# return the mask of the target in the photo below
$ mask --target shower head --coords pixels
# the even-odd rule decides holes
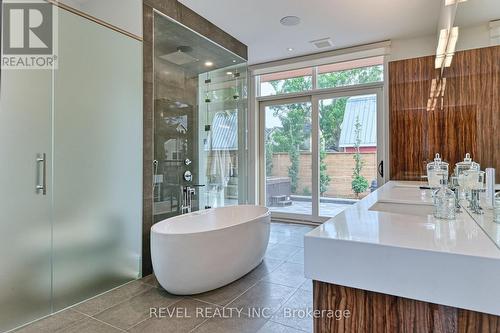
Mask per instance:
[[[163,55],[160,56],[160,58],[167,61],[180,66],[199,61],[200,60],[186,53],[192,50],[192,48],[188,46],[179,46],[175,52],[170,53]]]

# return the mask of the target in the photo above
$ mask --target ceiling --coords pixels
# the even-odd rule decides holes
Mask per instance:
[[[275,0],[178,0],[182,3],[249,46],[249,63],[253,64],[333,49],[397,38],[406,38],[432,34],[436,33],[441,3],[437,0]],[[308,42],[319,39],[331,36],[334,46],[326,49],[317,49]],[[301,17],[301,23],[296,26],[287,27],[280,24],[279,20],[288,14]],[[294,48],[289,52],[287,48]]]
[[[249,46],[249,63],[253,64],[318,52],[392,39],[409,38],[436,34],[440,13],[441,1],[436,0],[269,0],[178,0],[182,3]],[[460,3],[455,22],[460,26],[469,26],[482,24],[495,19],[500,19],[500,0],[470,0]],[[296,26],[287,27],[280,24],[279,19],[290,14],[301,18],[301,23]],[[325,49],[316,49],[309,41],[330,37],[335,45]],[[294,48],[289,52],[287,48]]]

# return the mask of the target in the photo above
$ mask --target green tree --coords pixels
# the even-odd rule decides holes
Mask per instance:
[[[267,135],[265,142],[265,146],[266,164],[266,176],[272,176],[273,163],[274,145],[273,141],[272,140],[272,132]]]
[[[341,71],[320,74],[318,77],[318,88],[325,88],[338,87],[350,85],[361,84],[373,82],[378,82],[382,80],[383,76],[383,66],[379,65],[380,66],[374,66],[357,68]]]
[[[346,97],[342,97],[333,100],[331,103],[325,103],[329,100],[320,100],[319,110],[320,116],[320,129],[325,142],[325,150],[330,151],[339,151],[339,142],[341,131],[341,127],[348,98]]]
[[[321,138],[320,151],[320,194],[323,195],[328,189],[329,184],[331,179],[329,175],[327,173],[327,165],[325,161],[324,161],[326,157],[326,153],[324,144],[324,140],[325,139]]]
[[[304,125],[310,122],[310,107],[307,107],[303,104],[291,104],[284,106],[272,106],[274,116],[279,118],[282,126],[273,130],[271,141],[274,143],[273,152],[287,152],[289,156],[291,164],[288,169],[288,174],[291,181],[291,189],[292,193],[297,193],[299,179],[300,157],[299,153],[302,145],[310,136],[310,128],[308,131]]]
[[[283,125],[280,129],[275,129],[272,136],[273,146],[273,152],[288,152],[291,163],[288,172],[291,182],[292,192],[296,193],[298,182],[298,174],[300,166],[299,149],[306,139],[310,139],[310,133],[304,130],[304,125],[310,121],[310,111],[306,109],[306,104],[292,104],[285,107],[281,106],[272,107],[275,116],[278,116]],[[319,112],[320,120],[320,129],[323,141],[320,151],[320,191],[322,195],[326,191],[331,180],[327,173],[327,166],[324,161],[327,151],[339,151],[339,143],[341,127],[348,97],[336,98],[332,103],[320,102]],[[318,74],[318,88],[327,88],[381,81],[383,74],[383,66],[373,66],[369,67],[357,68],[348,70],[328,73]],[[312,76],[303,76],[281,80],[277,80],[269,82],[277,94],[305,91],[312,89]]]
[[[352,185],[352,189],[358,199],[360,193],[364,192],[368,189],[369,185],[367,179],[362,176],[361,173],[364,163],[364,162],[360,153],[361,136],[361,132],[362,126],[358,116],[357,116],[354,124],[355,128],[355,153],[353,157],[355,161],[355,165],[352,178],[353,178],[351,185]]]

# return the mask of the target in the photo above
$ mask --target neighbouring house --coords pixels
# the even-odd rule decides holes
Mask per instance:
[[[372,94],[373,95],[366,95],[350,97],[347,101],[342,124],[339,142],[339,147],[342,152],[353,153],[355,152],[355,144],[356,140],[355,127],[356,119],[359,119],[361,126],[360,140],[361,138],[360,149],[360,153],[376,153],[377,147],[376,141],[377,135],[376,127],[377,103],[377,96]]]

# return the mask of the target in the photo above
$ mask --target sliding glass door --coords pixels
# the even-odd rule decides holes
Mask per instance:
[[[382,140],[383,132],[376,129],[383,128],[382,105],[382,88],[369,88],[367,89],[345,89],[339,92],[319,93],[293,98],[275,98],[260,102],[261,189],[260,194],[262,204],[270,208],[274,218],[278,219],[320,222],[334,216],[374,190],[382,181],[381,175],[377,172],[379,164],[382,160],[382,146],[377,143]]]
[[[313,160],[312,149],[312,105],[310,99],[291,99],[282,100],[277,103],[262,104],[262,131],[261,135],[264,160],[263,171],[265,175],[262,184],[264,192],[263,196],[264,204],[271,209],[273,215],[284,217],[295,216],[299,218],[310,218],[313,214],[313,187],[312,164]]]
[[[381,105],[382,100],[381,89],[369,89],[342,93],[318,95],[313,98],[319,117],[319,207],[318,216],[323,217],[332,217],[362,198],[378,187],[382,180],[376,169],[382,158],[381,147],[378,143],[378,128],[382,128]]]

